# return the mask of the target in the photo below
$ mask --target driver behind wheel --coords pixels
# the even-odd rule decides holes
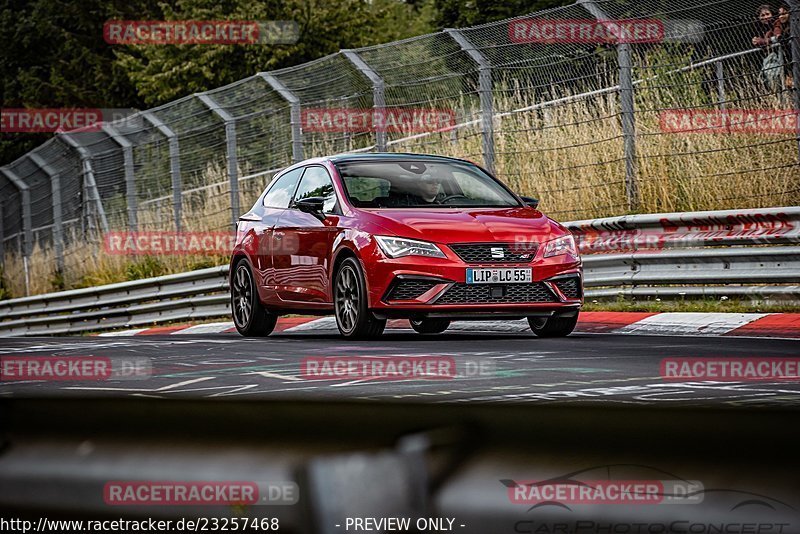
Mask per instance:
[[[391,206],[421,206],[438,203],[446,196],[442,188],[443,177],[441,171],[435,166],[429,166],[421,176],[408,181],[402,184],[402,191],[395,185],[390,193],[388,200]]]
[[[444,196],[441,186],[442,182],[442,178],[437,167],[431,165],[420,178],[418,182],[419,190],[419,195],[422,200],[427,203],[432,203],[440,201]]]

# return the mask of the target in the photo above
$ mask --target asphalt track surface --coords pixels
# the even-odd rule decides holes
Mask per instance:
[[[565,339],[540,339],[529,333],[456,332],[425,336],[403,329],[389,331],[376,341],[344,341],[333,331],[282,332],[263,339],[245,339],[231,333],[175,336],[0,338],[0,356],[103,356],[149,362],[152,371],[147,378],[93,381],[0,381],[0,396],[121,396],[259,399],[353,399],[396,402],[517,402],[752,407],[800,407],[800,382],[724,382],[663,380],[660,371],[663,358],[742,357],[779,358],[797,357],[800,347],[798,340],[737,337],[691,336],[647,336],[589,333],[576,333]],[[382,357],[427,355],[455,363],[455,376],[431,376],[405,380],[352,379],[347,377],[312,379],[301,371],[304,358],[334,357]]]

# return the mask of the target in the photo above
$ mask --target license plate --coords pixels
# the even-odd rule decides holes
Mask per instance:
[[[532,268],[467,268],[466,273],[466,284],[496,284],[519,283],[532,283]]]

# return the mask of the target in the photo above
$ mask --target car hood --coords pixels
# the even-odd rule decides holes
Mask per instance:
[[[422,209],[390,209],[365,211],[371,222],[398,236],[448,244],[466,242],[516,242],[521,235],[541,242],[564,234],[566,230],[537,210],[530,208],[517,207],[513,208],[483,208],[469,209],[465,208],[453,209],[446,208]]]

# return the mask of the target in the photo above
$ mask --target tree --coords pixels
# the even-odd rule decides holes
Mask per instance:
[[[439,28],[461,28],[501,20],[551,8],[573,4],[574,0],[508,0],[504,1],[490,0],[435,0],[435,7],[438,14],[436,21]]]
[[[151,106],[193,93],[221,86],[260,72],[296,65],[334,53],[341,49],[377,44],[433,31],[434,13],[431,0],[414,5],[397,0],[344,0],[333,2],[326,0],[301,0],[273,1],[231,0],[224,2],[201,0],[183,0],[173,9],[164,5],[166,19],[172,20],[289,20],[298,23],[299,39],[294,45],[214,45],[134,46],[118,47],[116,65],[126,73],[141,99]]]
[[[139,107],[143,103],[117,63],[113,51],[104,41],[102,32],[104,21],[113,18],[138,18],[154,16],[160,11],[153,0],[84,0],[77,2],[66,0],[6,0],[0,10],[0,42],[5,43],[0,49],[0,92],[3,108],[83,108]],[[7,163],[44,141],[48,136],[44,134],[15,134],[3,133],[0,137],[0,162]]]
[[[407,3],[401,0],[217,0],[180,0],[168,3],[153,0],[6,0],[0,8],[0,40],[7,45],[0,48],[0,92],[3,108],[144,108],[163,104],[175,98],[221,86],[258,72],[296,65],[348,48],[383,43],[433,31],[434,0],[418,0]],[[109,45],[103,37],[103,25],[111,19],[126,20],[190,19],[195,20],[293,20],[299,24],[300,39],[291,45],[197,45],[131,46]],[[0,164],[8,163],[46,140],[49,135],[0,133]]]

